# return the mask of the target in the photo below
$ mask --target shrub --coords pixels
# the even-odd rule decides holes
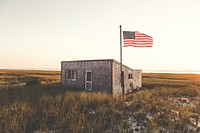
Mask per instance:
[[[41,85],[41,80],[38,78],[34,78],[36,79],[32,79],[26,82],[26,85],[29,86],[37,85]]]

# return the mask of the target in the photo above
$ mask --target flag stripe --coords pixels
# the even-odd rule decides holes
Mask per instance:
[[[139,43],[141,44],[135,43],[127,43],[124,45],[140,45],[138,46],[143,45],[152,45],[152,43]]]
[[[124,39],[124,47],[132,46],[133,47],[152,47],[153,43],[153,41],[152,37],[145,34],[141,33],[137,31],[135,32],[127,31],[123,31]]]
[[[130,46],[137,47],[152,47],[152,45],[150,44],[141,45],[135,44],[128,44],[124,46],[126,47]]]
[[[139,42],[145,42],[143,43],[148,42],[154,42],[151,40],[136,40],[138,41],[130,40],[124,40],[124,43],[128,42],[126,43]]]

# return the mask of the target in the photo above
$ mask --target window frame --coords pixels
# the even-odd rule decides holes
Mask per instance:
[[[65,72],[65,80],[72,81],[76,81],[77,79],[77,70],[73,69],[67,69]]]
[[[128,79],[133,79],[133,74],[131,73],[128,74]]]

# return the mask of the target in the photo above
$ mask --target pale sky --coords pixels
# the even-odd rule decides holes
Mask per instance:
[[[60,62],[66,60],[105,59],[111,59],[120,60],[119,49],[120,39],[119,32],[119,25],[122,25],[122,30],[127,31],[138,31],[153,37],[153,48],[143,48],[123,47],[123,64],[135,69],[152,70],[200,70],[200,0],[0,0],[0,69],[35,69],[39,68],[50,69],[60,69]]]

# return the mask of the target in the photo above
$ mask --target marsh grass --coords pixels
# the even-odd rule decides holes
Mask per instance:
[[[10,87],[17,86],[24,86],[28,83],[35,81],[39,81],[43,84],[53,83],[57,83],[60,82],[60,72],[58,71],[53,71],[35,70],[0,70],[0,88]]]
[[[199,111],[200,111],[198,99],[200,98],[200,87],[198,86],[192,86],[194,85],[183,88],[159,87],[157,87],[153,89],[148,90],[148,89],[132,94],[127,96],[127,101],[132,101],[133,103],[131,106],[127,107],[130,111],[131,110],[136,113],[137,118],[147,127],[147,131],[150,132],[155,132],[163,128],[170,132],[178,131],[181,132],[195,132],[190,130],[188,127],[189,123],[189,118],[193,117],[194,115],[197,119],[199,116]],[[188,98],[193,105],[192,106],[188,105],[176,105],[171,101],[169,100],[173,98]],[[147,116],[149,113],[152,118],[153,119],[148,119]],[[179,116],[174,112],[178,112]]]
[[[200,88],[196,78],[196,83],[190,82],[191,75],[151,74],[145,74],[143,80],[144,86],[143,90],[127,95],[125,99],[113,97],[105,93],[95,92],[97,93],[81,91],[75,91],[74,89],[63,86],[58,83],[52,82],[47,84],[32,86],[5,86],[0,89],[0,132],[13,133],[22,133],[38,131],[43,132],[70,132],[75,133],[114,132],[129,132],[131,131],[129,123],[127,120],[127,113],[135,116],[138,122],[142,123],[146,128],[145,132],[154,132],[158,131],[162,128],[172,132],[174,131],[189,132],[188,126],[190,117],[198,117],[200,112],[200,105],[198,101],[200,100]],[[9,73],[9,78],[26,74],[23,80],[26,80],[27,75],[35,75],[36,78],[42,75],[47,75],[55,78],[54,73],[32,71],[31,72],[23,72],[22,71],[15,73]],[[182,98],[182,97],[190,99],[194,106],[186,106],[176,105],[170,100],[174,98]],[[179,113],[177,120],[173,120],[178,116],[175,112]],[[6,75],[6,71],[2,74]]]
[[[166,87],[183,88],[192,85],[200,85],[200,75],[198,74],[178,74],[162,73],[146,73],[144,74],[143,75],[143,87],[151,88],[158,87]]]
[[[5,90],[0,93],[1,102],[0,107],[1,111],[0,116],[0,131],[13,132],[22,132],[45,131],[58,130],[61,132],[105,132],[106,130],[111,128],[118,124],[122,117],[116,113],[115,108],[115,103],[118,102],[109,95],[102,93],[76,92],[69,90],[62,86],[55,85],[53,86],[34,87],[14,88]]]

